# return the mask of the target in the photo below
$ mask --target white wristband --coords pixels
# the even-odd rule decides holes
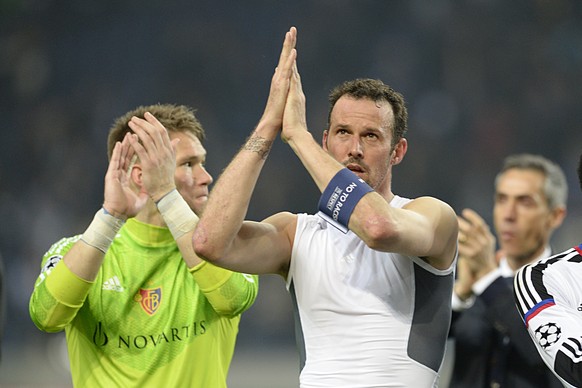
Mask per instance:
[[[195,227],[198,221],[198,216],[196,215],[176,189],[174,189],[157,202],[156,205],[175,240],[192,231]]]
[[[102,207],[95,215],[94,219],[81,237],[81,240],[104,253],[107,251],[118,231],[123,225],[125,221],[115,217],[108,213]]]

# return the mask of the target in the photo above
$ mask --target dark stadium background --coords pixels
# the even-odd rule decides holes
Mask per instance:
[[[582,2],[563,0],[512,1],[492,0],[375,1],[319,0],[274,1],[94,0],[71,2],[52,0],[0,0],[0,221],[0,252],[4,260],[7,303],[0,369],[0,386],[70,386],[62,334],[43,334],[34,327],[28,315],[28,301],[43,253],[59,238],[82,232],[101,203],[106,163],[106,134],[113,119],[137,105],[164,102],[186,104],[198,108],[198,115],[207,131],[208,169],[216,179],[260,117],[284,34],[292,24],[298,27],[298,62],[307,99],[308,125],[318,139],[326,123],[328,91],[339,82],[358,77],[379,78],[404,93],[409,105],[409,153],[394,173],[393,191],[405,196],[433,195],[448,202],[458,211],[471,206],[491,221],[493,179],[504,155],[519,152],[540,153],[558,162],[567,172],[570,188],[569,218],[553,239],[557,250],[580,242],[582,203],[574,172],[582,144]],[[229,381],[231,387],[297,387],[298,362],[294,344],[291,307],[282,278],[263,276],[259,297],[253,308],[244,315]],[[319,196],[315,186],[288,147],[279,141],[272,152],[252,201],[249,218],[257,220],[278,211],[313,212]],[[359,328],[345,327],[346,336]]]

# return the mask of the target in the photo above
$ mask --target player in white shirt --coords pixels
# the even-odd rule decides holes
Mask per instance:
[[[300,387],[435,387],[438,383],[438,371],[442,362],[451,314],[450,308],[457,243],[458,224],[455,213],[446,203],[429,196],[408,200],[396,196],[391,189],[392,167],[400,163],[407,151],[407,113],[403,97],[379,80],[358,79],[344,83],[330,93],[331,108],[321,147],[313,138],[306,125],[305,100],[296,63],[296,30],[292,27],[287,34],[264,113],[256,128],[215,185],[207,206],[193,237],[194,248],[201,257],[223,267],[256,274],[272,273],[281,275],[285,279],[296,306],[296,335],[302,362],[300,378]],[[284,142],[290,145],[322,193],[318,215],[278,213],[260,222],[244,221],[254,188],[271,147],[279,134]]]

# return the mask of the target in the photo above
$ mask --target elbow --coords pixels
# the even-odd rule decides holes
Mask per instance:
[[[192,243],[193,249],[197,256],[206,261],[212,263],[216,263],[220,258],[223,254],[223,250],[217,242],[209,238],[207,233],[205,232],[203,228],[197,228],[194,232],[192,236]]]
[[[365,224],[363,225],[361,238],[370,249],[378,250],[383,247],[391,246],[397,242],[399,237],[396,228],[390,223],[383,219],[376,217],[367,220]]]
[[[57,333],[63,331],[66,327],[58,325],[60,326],[53,325],[49,323],[41,323],[37,321],[33,320],[33,321],[38,329],[44,332],[49,333]]]
[[[66,325],[65,325],[60,322],[55,322],[49,319],[42,319],[36,314],[31,310],[30,315],[32,321],[38,329],[44,332],[49,333],[55,333],[60,332],[64,330]]]

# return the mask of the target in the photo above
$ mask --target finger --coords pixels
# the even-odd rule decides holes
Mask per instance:
[[[483,229],[488,227],[484,220],[478,213],[471,209],[464,209],[463,211],[463,215],[467,221],[471,223],[474,227],[478,228]]]
[[[282,66],[280,68],[280,76],[282,79],[289,80],[294,77],[294,65],[296,60],[297,50],[293,49]]]
[[[121,151],[120,156],[119,167],[120,171],[126,172],[130,165],[135,154],[134,150],[130,143],[131,132],[127,132],[124,137],[123,141],[121,143]]]
[[[462,217],[461,216],[457,216],[459,228],[459,232],[468,233],[470,232],[472,225],[466,220]]]
[[[170,141],[168,132],[164,126],[154,115],[149,112],[145,112],[144,117],[148,123],[152,124],[152,130],[150,134],[156,143],[156,144],[161,145],[168,147],[170,146]]]
[[[138,136],[143,146],[147,150],[151,150],[156,148],[155,143],[154,135],[155,129],[152,124],[147,121],[146,120],[136,116],[133,116],[128,123],[128,125]]]
[[[106,174],[108,176],[113,176],[118,170],[120,158],[121,150],[121,142],[117,141],[119,142],[116,142],[112,152],[111,158],[108,167]]]
[[[139,138],[137,134],[132,134],[129,136],[129,140],[130,144],[134,151],[142,162],[146,161],[148,157],[147,151],[145,149],[143,145],[139,142]]]
[[[301,79],[300,75],[298,71],[297,60],[297,51],[293,49],[294,53],[293,66],[292,68],[293,72],[293,77],[295,81],[295,85],[298,91],[298,92],[303,93]]]
[[[289,31],[285,35],[283,46],[280,56],[279,61],[279,69],[282,64],[286,62],[287,58],[293,49],[295,48],[296,42],[297,31],[295,27],[291,27]]]

